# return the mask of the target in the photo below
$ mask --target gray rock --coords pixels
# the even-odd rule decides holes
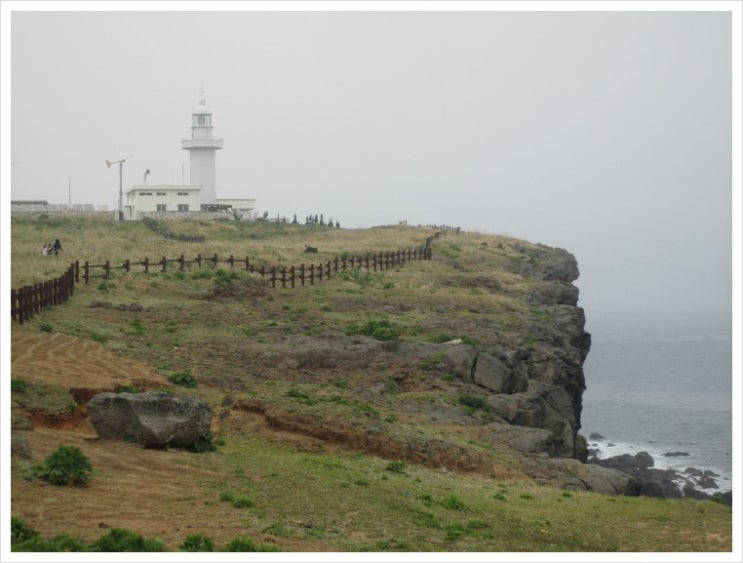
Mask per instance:
[[[105,439],[133,441],[146,447],[185,447],[190,446],[209,435],[212,413],[210,407],[203,401],[195,397],[159,392],[135,393],[113,393],[107,392],[95,395],[88,403],[91,422],[99,438]]]
[[[510,369],[502,362],[497,358],[489,354],[481,353],[477,356],[477,360],[472,377],[474,383],[495,393],[511,394],[525,391],[528,387],[528,374],[525,369]]]
[[[584,464],[576,460],[568,459],[550,459],[543,462],[550,467],[556,469],[567,476],[562,484],[562,488],[593,491],[604,494],[636,496],[640,493],[640,487],[636,480],[631,476],[615,469],[588,464]]]

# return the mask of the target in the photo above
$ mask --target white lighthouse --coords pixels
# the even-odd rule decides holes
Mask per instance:
[[[182,138],[182,149],[190,151],[190,185],[201,185],[201,204],[217,204],[216,182],[215,151],[223,148],[223,139],[215,138],[212,133],[213,128],[211,111],[207,108],[203,86],[200,91],[200,103],[192,111],[191,139]]]

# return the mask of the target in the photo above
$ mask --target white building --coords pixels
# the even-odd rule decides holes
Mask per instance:
[[[229,214],[236,219],[252,219],[256,204],[256,199],[217,199],[216,194],[216,172],[215,151],[223,148],[223,139],[213,137],[212,113],[206,106],[205,94],[202,87],[200,103],[192,111],[191,138],[183,138],[181,142],[183,150],[189,150],[190,168],[190,185],[134,185],[126,193],[126,204],[124,208],[124,220],[137,220],[145,214],[195,213],[205,211]]]
[[[136,220],[138,213],[175,212],[184,212],[201,211],[201,187],[186,185],[144,185],[133,185],[126,194],[126,203],[124,211],[125,220]]]

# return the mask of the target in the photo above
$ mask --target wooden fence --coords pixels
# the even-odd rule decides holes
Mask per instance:
[[[216,268],[221,264],[229,265],[230,269],[238,269],[259,274],[270,281],[272,287],[293,288],[329,279],[342,271],[349,269],[365,268],[371,270],[386,270],[409,261],[430,260],[432,254],[430,244],[427,248],[400,250],[391,252],[369,253],[357,256],[337,256],[331,260],[317,264],[293,266],[256,266],[250,257],[238,258],[233,255],[221,259],[217,254],[207,257],[199,254],[193,259],[187,260],[183,254],[176,258],[169,259],[165,257],[154,260],[147,258],[139,262],[126,261],[120,265],[111,265],[109,261],[101,264],[82,263],[80,276],[86,285],[94,278],[111,279],[111,271],[124,269],[127,273],[138,267],[145,273],[173,270],[182,271],[193,265],[197,268],[207,267]]]
[[[432,256],[430,240],[425,248],[391,251],[354,256],[337,256],[331,260],[317,264],[294,266],[256,266],[249,257],[238,258],[233,255],[221,259],[217,254],[207,257],[199,255],[188,261],[184,255],[171,259],[164,257],[154,260],[147,258],[136,263],[126,259],[121,265],[112,265],[109,260],[102,264],[92,264],[87,261],[80,265],[79,260],[72,264],[64,275],[56,279],[11,291],[11,308],[12,318],[22,324],[34,314],[45,308],[63,303],[69,299],[74,292],[75,284],[82,280],[87,286],[95,278],[110,279],[114,270],[132,271],[136,268],[145,273],[164,272],[171,270],[183,271],[194,266],[199,269],[206,267],[216,268],[221,264],[229,265],[230,269],[238,269],[259,274],[270,282],[272,287],[293,288],[327,280],[348,269],[386,270],[411,261],[430,260]]]
[[[76,282],[79,282],[79,263],[71,263],[65,274],[57,278],[16,289],[11,289],[11,317],[21,324],[30,319],[31,316],[45,308],[59,305],[70,299],[74,292]]]

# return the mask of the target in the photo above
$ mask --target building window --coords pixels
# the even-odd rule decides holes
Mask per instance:
[[[152,192],[139,192],[139,195],[142,196],[152,196]]]
[[[166,210],[166,204],[156,204],[157,211],[160,212],[165,212]]]
[[[178,211],[181,212],[188,212],[189,210],[189,205],[187,204],[178,204]]]

